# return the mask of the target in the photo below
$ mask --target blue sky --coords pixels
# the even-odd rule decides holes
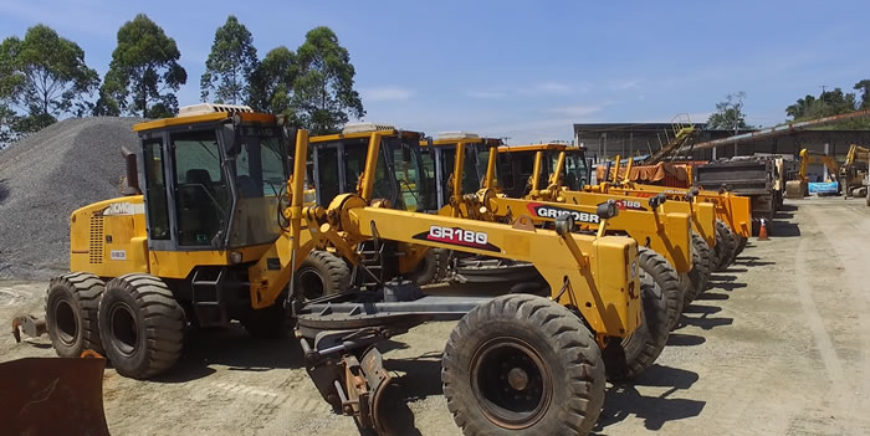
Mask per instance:
[[[88,65],[104,74],[111,59],[118,27],[143,11],[176,40],[182,54],[181,62],[188,72],[188,82],[178,95],[181,105],[198,102],[200,79],[216,28],[224,23],[228,14],[235,14],[251,31],[260,56],[280,44],[295,50],[311,27],[329,25],[350,52],[368,121],[385,122],[433,134],[445,130],[464,130],[511,138],[510,143],[572,138],[572,122],[633,122],[668,121],[679,113],[689,113],[693,121],[703,121],[725,95],[745,90],[748,122],[768,126],[785,120],[784,108],[806,94],[819,94],[822,86],[849,89],[862,78],[870,78],[870,34],[866,30],[870,5],[867,1],[807,2],[800,1],[656,2],[439,1],[435,2],[385,1],[366,3],[356,1],[189,1],[3,0],[0,4],[0,37],[23,35],[28,27],[43,22],[84,48]]]

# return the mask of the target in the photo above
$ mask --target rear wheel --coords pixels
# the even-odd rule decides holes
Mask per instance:
[[[623,355],[616,353],[604,353],[608,379],[614,381],[629,379],[637,376],[654,363],[664,348],[671,330],[678,320],[684,295],[678,293],[680,282],[676,273],[663,257],[646,247],[639,247],[638,260],[642,295],[643,315],[642,322],[634,332],[622,340]],[[675,310],[677,314],[672,320],[671,313]]]
[[[56,353],[61,357],[78,357],[86,350],[92,350],[102,354],[103,351],[97,319],[98,306],[104,290],[104,283],[97,276],[88,273],[74,272],[51,279],[46,296],[46,327]]]
[[[169,369],[180,356],[183,344],[183,331],[186,323],[184,312],[175,299],[171,291],[161,279],[147,274],[128,274],[109,281],[99,307],[98,318],[106,355],[120,374],[131,378],[144,379],[157,375]]]
[[[438,248],[429,248],[426,253],[417,269],[414,273],[410,274],[408,278],[419,285],[425,285],[439,282],[445,277],[449,254],[449,250]]]
[[[442,358],[442,378],[444,393],[455,421],[465,435],[504,435],[521,433],[546,435],[587,434],[596,422],[604,401],[605,376],[601,353],[591,333],[577,316],[566,308],[543,297],[519,294],[500,296],[468,313],[452,331]]]
[[[350,276],[350,270],[346,262],[338,256],[326,251],[317,250],[311,252],[295,273],[296,287],[295,294],[305,299],[312,299],[334,294],[345,290],[349,286]]]
[[[689,276],[691,283],[689,291],[685,296],[684,303],[684,307],[689,305],[697,296],[704,292],[710,277],[711,272],[710,268],[711,264],[712,253],[709,246],[699,234],[692,232],[691,234],[693,267],[689,272]]]

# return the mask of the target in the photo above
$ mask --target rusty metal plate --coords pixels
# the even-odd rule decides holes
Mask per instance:
[[[24,435],[49,435],[70,434],[99,436],[109,434],[103,408],[102,395],[102,378],[106,360],[95,358],[25,358],[0,364],[0,433]]]

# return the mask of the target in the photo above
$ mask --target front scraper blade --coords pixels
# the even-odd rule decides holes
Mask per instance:
[[[35,435],[57,435],[68,434],[100,436],[109,434],[103,408],[102,395],[102,378],[106,360],[97,358],[25,358],[0,364],[0,421],[3,434]]]

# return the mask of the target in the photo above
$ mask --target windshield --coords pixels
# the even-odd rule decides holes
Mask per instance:
[[[234,247],[266,243],[274,240],[278,236],[280,229],[277,218],[279,195],[287,179],[285,163],[279,132],[274,128],[244,127],[240,131],[240,143],[236,153],[232,158],[233,168],[238,197],[229,244]]]
[[[582,190],[583,186],[588,183],[588,168],[583,152],[569,152],[566,152],[566,154],[563,185],[568,187],[569,190],[576,191]]]
[[[411,211],[418,211],[433,210],[434,201],[433,186],[429,178],[419,149],[418,140],[412,143],[400,138],[390,137],[384,138],[382,146],[389,156],[389,160],[397,183],[399,195],[396,201],[395,208]],[[377,186],[380,177],[386,178],[388,175],[379,170],[375,180]],[[387,180],[383,180],[383,184],[387,184]]]
[[[216,246],[222,243],[231,202],[229,192],[222,168],[216,130],[210,130],[177,132],[171,134],[171,149],[174,154],[175,194],[177,220],[178,244],[184,246]]]
[[[478,168],[478,158],[473,147],[466,146],[465,159],[463,163],[462,185],[460,195],[465,194],[474,193],[480,189],[481,181],[480,174]],[[443,176],[441,181],[442,187],[442,191],[445,196],[445,202],[452,192],[452,186],[451,181],[454,171],[456,152],[456,147],[440,147],[442,156],[441,161],[442,172]],[[485,172],[485,163],[484,165],[484,174]]]

